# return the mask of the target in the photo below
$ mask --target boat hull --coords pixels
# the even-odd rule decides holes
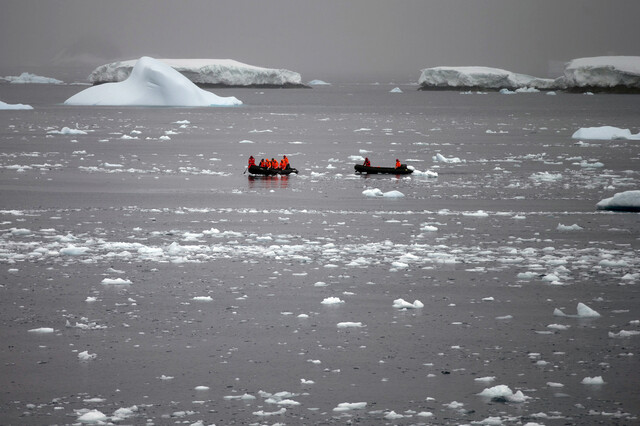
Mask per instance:
[[[387,174],[402,175],[411,174],[413,171],[403,164],[400,168],[390,167],[376,167],[360,165],[355,165],[354,168],[356,173],[377,174]]]
[[[253,175],[267,176],[284,175],[288,175],[292,173],[298,173],[298,170],[294,168],[279,169],[275,169],[263,167],[255,166],[257,165],[253,165],[248,168],[248,172]]]

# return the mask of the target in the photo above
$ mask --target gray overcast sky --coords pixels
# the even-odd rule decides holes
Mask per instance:
[[[302,73],[303,81],[317,78],[371,81],[378,78],[416,81],[422,67],[475,65],[492,66],[543,77],[560,75],[558,65],[575,57],[610,55],[640,55],[640,0],[415,0],[235,0],[229,1],[199,0],[0,0],[0,67],[43,66],[81,60],[89,73],[97,65],[122,59],[132,59],[144,56],[183,58],[229,58],[260,66],[290,69]]]

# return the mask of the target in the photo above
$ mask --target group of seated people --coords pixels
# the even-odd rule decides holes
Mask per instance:
[[[370,161],[367,156],[364,161],[363,166],[370,167],[371,167],[371,165]],[[402,165],[399,159],[396,159],[395,166],[396,169],[402,167]]]
[[[289,160],[285,154],[281,161],[279,161],[274,158],[270,159],[272,160],[266,159],[262,159],[258,165],[258,166],[263,168],[280,169],[284,170],[285,169],[290,168]],[[248,161],[248,167],[255,166],[256,164],[255,158],[251,155]]]

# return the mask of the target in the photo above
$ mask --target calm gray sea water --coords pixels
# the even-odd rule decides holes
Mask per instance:
[[[113,420],[127,423],[279,424],[469,424],[489,419],[507,424],[635,424],[639,414],[639,354],[640,214],[598,212],[594,205],[604,197],[640,187],[640,146],[637,141],[575,141],[570,136],[581,127],[609,125],[638,131],[640,95],[461,94],[456,92],[417,92],[414,86],[400,86],[404,93],[390,93],[391,85],[339,85],[309,89],[219,89],[217,95],[239,97],[246,105],[235,108],[68,107],[61,104],[83,86],[0,85],[0,101],[33,105],[34,111],[0,111],[0,419],[2,424],[73,424],[91,409]],[[300,174],[284,178],[253,178],[244,174],[247,157],[279,157],[286,153]],[[374,165],[392,165],[397,158],[421,171],[433,170],[439,177],[357,176],[352,166],[367,155]],[[364,197],[364,189],[402,192],[402,198]],[[598,318],[576,318],[578,302],[600,313]],[[422,309],[395,309],[394,300],[422,301]],[[59,134],[64,127],[83,130],[85,134]],[[604,384],[583,384],[583,379],[600,377]],[[438,154],[461,162],[433,161]],[[495,399],[478,396],[485,388]],[[553,315],[556,307],[569,316]]]

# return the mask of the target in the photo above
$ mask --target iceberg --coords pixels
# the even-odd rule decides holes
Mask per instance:
[[[422,90],[443,89],[463,89],[467,90],[486,89],[491,89],[496,90],[505,89],[514,90],[522,88],[532,88],[545,90],[558,89],[562,82],[550,79],[543,79],[523,74],[514,73],[503,69],[487,67],[472,66],[454,67],[440,66],[438,67],[422,69],[419,81]]]
[[[8,76],[0,79],[3,79],[13,84],[64,84],[64,82],[60,80],[54,78],[39,76],[28,72],[24,72],[19,76]]]
[[[33,108],[31,105],[23,104],[9,104],[2,101],[0,101],[0,110],[33,110]]]
[[[599,127],[595,127],[581,128],[574,132],[572,136],[573,139],[600,140],[640,140],[640,133],[633,135],[629,129],[623,129],[611,126],[601,126]]]
[[[300,74],[286,69],[272,69],[259,67],[228,59],[159,59],[157,60],[168,65],[189,79],[193,83],[204,86],[239,86],[244,87],[251,86],[274,87],[307,87],[302,84]],[[89,82],[95,85],[111,82],[119,82],[127,79],[135,66],[137,60],[128,60],[103,65],[95,69],[89,76]]]
[[[63,104],[70,105],[98,105],[121,106],[186,106],[190,107],[207,106],[230,106],[243,104],[236,97],[220,97],[198,87],[186,77],[165,63],[149,57],[142,57],[137,61],[130,74],[124,81],[104,84],[87,88],[66,100]]]
[[[421,70],[419,81],[421,90],[504,90],[523,92],[532,92],[536,90],[566,90],[572,92],[609,92],[640,93],[640,56],[601,56],[573,59],[567,63],[562,76],[554,79],[539,78],[524,74],[515,73],[504,69],[476,66],[466,66],[456,67],[440,66]]]
[[[597,203],[597,208],[601,210],[624,211],[640,212],[640,190],[631,190],[617,193],[612,197],[604,199]]]
[[[592,91],[613,90],[627,91],[631,90],[640,91],[640,56],[600,56],[574,59],[565,66],[564,75],[564,80],[569,88],[580,91],[588,90]]]

